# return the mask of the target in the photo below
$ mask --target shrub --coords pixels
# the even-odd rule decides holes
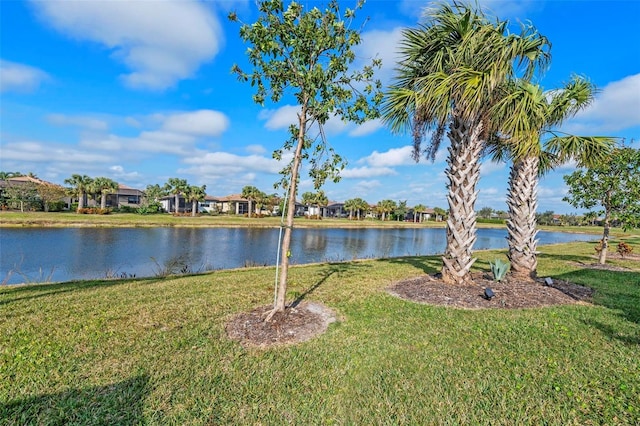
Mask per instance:
[[[633,247],[628,244],[624,242],[620,242],[617,247],[617,252],[621,255],[619,256],[623,257],[632,253],[633,251]]]

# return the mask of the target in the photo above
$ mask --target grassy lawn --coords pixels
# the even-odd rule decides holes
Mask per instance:
[[[436,257],[417,257],[296,267],[291,269],[291,298],[312,289],[306,297],[335,309],[340,318],[324,335],[300,345],[266,350],[247,350],[225,337],[224,323],[231,315],[271,301],[274,268],[259,268],[171,278],[84,282],[0,288],[0,424],[449,424],[640,424],[640,261],[616,261],[634,270],[622,272],[581,269],[576,262],[593,262],[593,244],[576,243],[542,247],[539,272],[596,288],[594,304],[507,311],[495,310],[471,311],[415,304],[389,296],[383,289],[396,280],[438,270],[441,261]],[[483,269],[502,252],[480,252],[477,267]],[[640,236],[626,240],[640,251]]]

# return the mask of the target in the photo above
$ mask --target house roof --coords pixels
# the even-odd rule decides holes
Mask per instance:
[[[118,184],[118,189],[117,194],[120,195],[142,195],[145,193],[142,191],[122,184]]]

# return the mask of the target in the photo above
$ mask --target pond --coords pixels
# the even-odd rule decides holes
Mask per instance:
[[[158,276],[168,273],[195,272],[251,266],[275,265],[279,230],[271,228],[34,228],[23,229],[0,228],[0,283],[9,284],[47,282],[124,277]],[[432,228],[368,229],[314,229],[296,228],[292,237],[291,264],[437,254],[443,252],[446,244],[445,230]],[[506,229],[479,229],[475,249],[506,248]],[[545,231],[539,233],[540,244],[598,240],[599,236]]]

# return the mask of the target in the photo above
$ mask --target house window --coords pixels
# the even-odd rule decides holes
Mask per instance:
[[[128,196],[127,203],[130,204],[138,204],[138,197],[136,196]]]

